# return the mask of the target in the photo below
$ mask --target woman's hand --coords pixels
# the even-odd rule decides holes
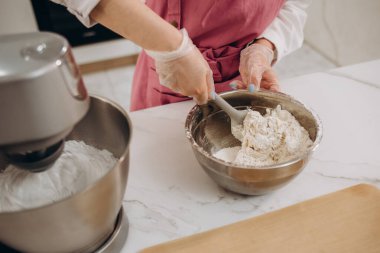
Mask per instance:
[[[170,89],[183,95],[193,97],[197,104],[206,104],[210,93],[210,92],[214,90],[214,85],[212,76],[212,72],[208,64],[198,49],[193,44],[185,29],[181,30],[183,36],[181,45],[175,51],[165,52],[159,52],[147,50],[147,54],[155,59],[156,71],[159,76],[160,84],[170,88]]]
[[[211,70],[199,51],[193,44],[185,30],[179,31],[155,13],[140,0],[101,0],[91,12],[91,19],[96,21],[136,43],[146,50],[147,54],[154,58],[156,66],[156,72],[158,73],[161,84],[183,95],[193,97],[198,104],[202,104],[206,103],[210,93],[214,88]]]
[[[243,82],[237,82],[237,86],[240,88],[248,88],[252,93],[254,89],[258,90],[262,88],[274,91],[279,91],[278,79],[277,79],[276,75],[271,66],[272,60],[273,62],[274,52],[273,53],[274,46],[270,42],[264,39],[260,39],[253,44],[242,50],[240,57],[240,64],[239,69]]]

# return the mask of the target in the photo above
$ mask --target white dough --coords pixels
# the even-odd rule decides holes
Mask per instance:
[[[310,139],[308,133],[288,111],[284,110],[278,105],[274,110],[267,109],[266,115],[262,116],[258,111],[249,110],[247,115],[242,125],[232,125],[231,130],[233,135],[238,139],[242,141],[241,147],[224,148],[216,152],[214,156],[225,161],[234,163],[238,165],[255,166],[259,166],[272,165],[288,161],[305,153],[313,143]]]

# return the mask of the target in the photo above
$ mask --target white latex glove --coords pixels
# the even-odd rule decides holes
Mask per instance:
[[[279,91],[278,80],[275,73],[272,68],[271,64],[273,60],[274,54],[273,50],[266,46],[261,44],[253,44],[241,51],[240,57],[240,64],[239,69],[243,82],[237,82],[238,88],[244,88],[248,87],[249,91],[253,92],[254,89],[259,90],[261,86],[262,88],[275,91]]]
[[[177,50],[169,52],[159,52],[146,50],[147,54],[155,60],[156,72],[158,72],[160,84],[165,86],[176,92],[180,93],[183,95],[192,97],[199,104],[203,104],[207,103],[210,92],[214,90],[214,84],[212,76],[212,72],[208,64],[198,49],[194,46],[185,29],[181,30],[183,36],[181,45]]]

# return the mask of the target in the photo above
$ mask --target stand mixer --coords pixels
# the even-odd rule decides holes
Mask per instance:
[[[131,125],[128,115],[120,106],[104,98],[88,95],[72,54],[70,46],[66,39],[56,34],[44,32],[0,36],[0,174],[10,164],[20,169],[38,173],[49,169],[60,156],[63,150],[65,139],[81,141],[98,148],[109,150],[118,160],[115,166],[104,176],[84,190],[54,203],[35,208],[11,212],[0,212],[0,251],[4,253],[3,244],[21,252],[58,252],[62,253],[75,252],[97,252],[102,253],[119,252],[125,243],[128,231],[128,222],[122,206],[122,201],[126,187],[128,174]]]
[[[63,37],[50,33],[31,33],[27,34],[0,36],[0,151],[6,162],[2,162],[3,168],[8,161],[19,168],[35,172],[39,172],[48,169],[60,155],[63,149],[64,139],[71,131],[76,123],[80,121],[89,109],[89,99],[82,80],[75,63],[68,43]]]

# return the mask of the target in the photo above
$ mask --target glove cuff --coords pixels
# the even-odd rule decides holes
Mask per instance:
[[[246,48],[244,53],[248,53],[249,54],[252,52],[257,52],[263,55],[267,60],[269,66],[271,66],[273,62],[274,58],[275,55],[273,50],[272,50],[268,47],[264,45],[254,43]]]
[[[195,46],[194,45],[188,35],[187,31],[184,28],[179,31],[182,33],[182,41],[180,45],[176,50],[172,51],[159,51],[145,50],[147,54],[151,57],[156,61],[165,62],[171,61],[182,57],[186,55],[192,51]]]

